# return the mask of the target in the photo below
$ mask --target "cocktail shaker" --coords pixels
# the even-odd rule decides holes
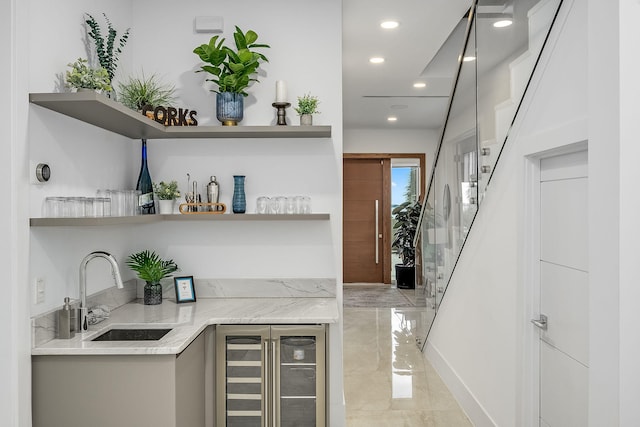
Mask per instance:
[[[219,203],[219,185],[216,179],[216,176],[211,176],[210,181],[207,185],[207,199],[208,203]],[[218,211],[218,206],[209,206],[209,211]]]

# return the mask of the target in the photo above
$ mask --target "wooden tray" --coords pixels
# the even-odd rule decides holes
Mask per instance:
[[[182,214],[190,214],[188,215],[195,214],[224,214],[226,211],[226,205],[223,203],[183,203],[179,205],[179,212]],[[214,206],[218,208],[218,209],[214,211],[208,211],[210,210],[192,212],[188,211],[188,207],[212,207]]]

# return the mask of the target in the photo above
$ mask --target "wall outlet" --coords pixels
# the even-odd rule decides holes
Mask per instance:
[[[45,302],[45,279],[41,277],[37,277],[35,281],[35,300],[36,304],[40,304]]]

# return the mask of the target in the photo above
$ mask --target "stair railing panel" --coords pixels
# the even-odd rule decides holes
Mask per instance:
[[[436,155],[430,182],[419,225],[419,234],[416,240],[421,258],[416,298],[424,308],[423,324],[418,326],[416,340],[420,348],[424,348],[427,337],[450,282],[458,260],[489,185],[490,180],[521,104],[547,38],[563,0],[506,0],[500,3],[493,0],[475,0],[469,14],[465,40],[459,59],[458,73],[453,86],[448,110]],[[506,26],[495,26],[495,22],[511,20],[513,24]]]

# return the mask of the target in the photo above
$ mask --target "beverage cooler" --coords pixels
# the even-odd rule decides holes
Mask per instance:
[[[216,366],[217,426],[238,427],[325,427],[325,327],[321,325],[221,325],[216,328]]]

